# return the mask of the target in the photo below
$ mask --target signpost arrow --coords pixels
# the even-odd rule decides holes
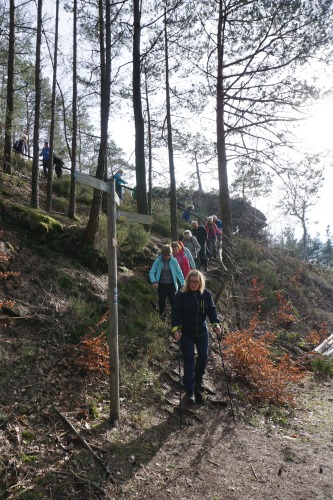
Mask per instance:
[[[107,193],[109,192],[109,184],[106,182],[86,174],[76,171],[74,175],[77,181]],[[115,200],[118,205],[120,201],[118,196],[115,192]]]
[[[118,211],[117,214],[117,220],[120,221],[124,221],[134,223],[139,223],[143,224],[150,225],[152,224],[154,220],[152,216],[150,215],[142,214],[131,212]]]

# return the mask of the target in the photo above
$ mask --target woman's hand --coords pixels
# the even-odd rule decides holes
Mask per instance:
[[[156,282],[151,285],[156,289],[158,289],[158,283]]]
[[[173,335],[176,341],[179,341],[181,337],[181,335],[182,335],[180,330],[178,330],[174,332]]]
[[[213,326],[213,330],[216,335],[218,341],[222,340],[221,339],[221,335],[222,331],[220,325],[217,325],[217,324]]]

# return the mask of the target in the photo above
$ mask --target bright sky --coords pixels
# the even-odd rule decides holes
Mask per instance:
[[[333,139],[332,134],[333,100],[327,100],[313,106],[308,119],[300,126],[299,135],[305,146],[311,153],[321,152],[327,149],[330,153],[329,161],[330,165],[326,170],[324,175],[325,179],[323,187],[320,193],[320,200],[309,212],[309,220],[308,229],[311,237],[315,237],[318,232],[323,242],[326,238],[326,229],[329,224],[333,233],[333,222],[332,218],[333,210],[333,195],[332,191],[333,179]],[[266,215],[271,223],[270,228],[273,234],[280,234],[282,226],[286,224],[285,217],[276,220],[277,215],[272,206],[269,206],[267,201],[261,201],[257,203],[257,208],[261,209]],[[298,239],[302,234],[302,229],[297,223],[295,218],[290,218],[288,223],[291,227],[295,227],[295,233]]]
[[[332,215],[333,211],[333,196],[332,192],[333,180],[333,143],[332,134],[333,100],[328,100],[312,107],[309,118],[300,126],[300,138],[311,152],[319,152],[325,149],[331,150],[332,156],[332,166],[325,173],[325,182],[321,192],[321,198],[317,205],[309,211],[309,231],[312,238],[319,232],[323,241],[326,236],[326,227],[332,224],[333,229]],[[124,150],[126,159],[134,163],[134,151],[135,135],[131,107],[130,105],[125,116],[112,117],[110,121],[111,138],[115,140],[116,144]],[[256,207],[264,212],[270,224],[270,232],[279,234],[286,223],[286,217],[277,220],[277,214],[274,208],[274,201],[271,197],[270,201],[265,200],[257,200]],[[68,14],[65,14],[61,6],[60,13],[60,34],[71,36],[71,23]],[[45,12],[50,16],[55,15],[55,0],[46,0]],[[178,156],[176,160],[177,180],[182,170],[188,172],[188,167]],[[295,227],[296,235],[300,239],[302,232],[294,218],[291,217],[289,225]],[[323,82],[326,76],[323,75]]]

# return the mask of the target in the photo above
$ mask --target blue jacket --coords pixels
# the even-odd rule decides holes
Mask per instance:
[[[216,307],[210,293],[206,288],[201,295],[200,291],[194,293],[190,291],[186,292],[178,292],[175,297],[174,304],[172,310],[172,327],[177,326],[181,327],[182,334],[194,336],[199,336],[205,334],[207,331],[207,325],[206,318],[208,317],[212,324],[219,323],[219,319],[217,315]]]
[[[112,178],[115,180],[116,186],[117,188],[121,188],[121,185],[124,185],[128,183],[122,178],[120,173],[118,172],[115,174],[114,174]]]
[[[178,290],[178,284],[177,279],[180,283],[181,288],[185,284],[185,280],[179,265],[176,259],[171,256],[169,262],[170,269],[173,279],[176,291]],[[155,260],[151,269],[149,273],[149,277],[152,284],[154,283],[158,283],[160,279],[161,272],[163,268],[163,256],[159,255]]]
[[[184,253],[187,258],[188,258],[191,269],[196,269],[195,261],[194,260],[190,250],[186,247],[184,245]]]

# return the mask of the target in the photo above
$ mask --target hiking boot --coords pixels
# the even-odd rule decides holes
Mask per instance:
[[[192,394],[186,394],[186,398],[185,400],[188,405],[192,405],[195,404],[195,400],[193,392]]]
[[[195,402],[198,404],[202,404],[206,401],[206,397],[203,391],[203,388],[201,387],[196,387],[195,390]]]

